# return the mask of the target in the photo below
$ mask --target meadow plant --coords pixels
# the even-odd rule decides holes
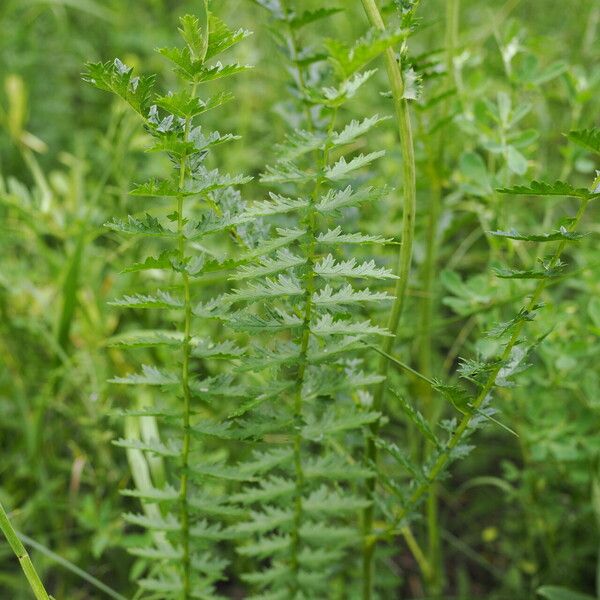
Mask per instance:
[[[80,356],[77,321],[88,240],[93,239],[105,262],[136,255],[122,270],[129,289],[109,302],[117,315],[104,330],[111,389],[122,435],[112,443],[125,450],[130,473],[120,491],[128,510],[119,521],[121,543],[133,557],[131,576],[137,587],[135,598],[184,600],[243,597],[259,600],[297,600],[425,596],[442,599],[450,588],[469,599],[466,570],[450,574],[455,557],[445,552],[447,543],[501,582],[502,571],[450,533],[445,513],[470,489],[494,484],[522,509],[544,492],[535,462],[570,448],[535,436],[534,409],[514,392],[521,378],[542,396],[552,393],[543,373],[552,373],[557,388],[567,355],[561,302],[571,307],[576,290],[593,294],[587,234],[580,231],[600,192],[592,167],[600,152],[600,130],[580,125],[590,80],[561,61],[542,67],[526,46],[522,30],[512,22],[462,43],[461,0],[445,2],[444,48],[422,48],[428,2],[362,0],[349,6],[311,8],[290,0],[254,0],[250,4],[268,24],[278,58],[272,63],[283,78],[268,135],[281,134],[274,147],[210,128],[213,110],[234,102],[232,76],[257,77],[248,66],[227,58],[251,33],[227,26],[203,0],[199,16],[180,17],[181,46],[157,49],[180,85],[168,93],[157,92],[159,75],[138,75],[121,60],[87,63],[84,81],[115,96],[142,123],[145,150],[165,160],[127,163],[131,172],[153,171],[157,163],[166,175],[135,184],[129,195],[145,207],[124,218],[110,218],[101,234],[89,222],[70,245],[54,340],[57,374],[48,385],[49,396],[70,385],[67,368]],[[521,183],[535,167],[538,131],[524,126],[532,110],[528,99],[563,76],[568,84],[571,128],[556,178]],[[519,555],[519,573],[498,584],[499,591],[537,593],[550,600],[588,597],[550,584],[526,560],[539,545],[559,547],[560,527],[526,517],[527,550]],[[0,187],[3,203],[33,219],[36,196],[52,204],[52,190],[40,170],[21,118],[11,131],[40,190],[31,196],[13,181]],[[469,478],[461,485],[450,478],[450,466],[479,465],[496,440],[515,442],[522,466],[503,461],[504,479],[492,474]],[[37,599],[50,598],[6,512],[0,504],[0,526]],[[490,96],[485,83],[469,72],[492,36],[496,42],[500,89]],[[589,481],[597,505],[597,454],[579,425],[577,482]],[[115,156],[128,161],[131,122],[121,109],[112,125]],[[112,598],[124,596],[35,542],[37,548]],[[347,11],[366,17],[354,39],[330,35]],[[579,345],[572,351],[583,360],[584,399],[598,389],[586,366],[598,353]],[[258,177],[224,173],[217,164],[235,164],[243,146]],[[587,307],[592,335],[600,329],[600,306],[592,299]],[[118,170],[112,162],[92,198],[98,200]],[[511,214],[511,202],[555,202]],[[496,15],[504,21],[519,3],[509,0]],[[77,492],[80,471],[73,465],[70,484]],[[589,55],[594,28],[585,37],[582,54]],[[366,108],[377,93],[379,112]],[[544,425],[550,434],[557,426],[554,416]],[[53,528],[62,523],[50,510]],[[419,578],[403,578],[411,568]]]

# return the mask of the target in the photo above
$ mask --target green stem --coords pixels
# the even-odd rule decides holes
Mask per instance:
[[[317,165],[317,178],[307,213],[308,225],[307,268],[304,313],[301,334],[299,361],[294,408],[294,414],[300,420],[303,415],[303,409],[302,394],[308,362],[307,357],[311,331],[310,327],[314,309],[313,297],[315,290],[315,281],[316,275],[314,270],[317,230],[316,218],[317,214],[315,208],[324,179],[322,174],[329,160],[329,149],[327,145],[320,154],[320,158]],[[293,574],[292,583],[294,593],[298,593],[298,575],[299,569],[298,556],[300,548],[300,531],[303,515],[302,499],[304,486],[304,475],[302,465],[302,437],[299,432],[294,438],[294,460],[296,481],[294,515],[291,549],[291,566]],[[335,120],[336,111],[334,111],[327,136],[330,138]]]
[[[296,390],[294,402],[294,414],[297,419],[303,418],[303,400],[302,395],[308,361],[307,357],[310,339],[310,327],[314,309],[313,299],[315,288],[315,281],[316,275],[314,269],[317,229],[317,214],[314,207],[319,197],[321,187],[324,181],[322,174],[328,161],[329,148],[325,147],[321,153],[315,151],[315,160],[317,168],[317,177],[307,213],[307,222],[308,245],[306,251],[307,263],[305,298],[303,320],[300,336],[300,347],[298,371],[296,381]],[[303,499],[305,479],[302,462],[302,435],[298,433],[294,436],[293,445],[293,451],[295,478],[294,509],[294,517],[291,535],[290,556],[290,564],[292,575],[290,586],[291,597],[295,597],[299,590],[299,555],[301,548],[300,532],[303,518]],[[298,42],[294,28],[288,27],[288,40],[291,56],[298,78],[297,82],[301,93],[305,94],[306,85],[303,71],[296,61],[298,54]],[[305,116],[309,130],[314,131],[314,123],[309,109],[304,105]],[[335,121],[335,111],[329,126],[330,135]]]
[[[404,84],[401,67],[392,48],[388,48],[384,54],[387,73],[391,88],[396,116],[398,123],[403,163],[403,204],[402,243],[399,251],[396,272],[399,276],[395,290],[395,300],[388,320],[388,330],[396,335],[404,306],[412,258],[416,204],[415,160],[410,117],[409,104],[404,97]],[[373,536],[374,505],[372,501],[363,513],[363,534],[364,538],[363,557],[363,600],[371,600],[373,593],[373,565],[376,540]],[[373,410],[380,411],[383,407],[385,398],[386,382],[389,362],[382,357],[379,364],[378,373],[385,378],[375,390],[373,405]],[[372,26],[381,31],[385,31],[385,24],[374,0],[361,0],[365,11]],[[365,455],[368,464],[377,462],[378,453],[375,441],[378,431],[378,424],[373,424],[366,444]],[[368,495],[373,501],[377,478],[371,478],[368,482]],[[388,353],[393,349],[394,337],[387,337],[382,348]]]
[[[442,199],[445,140],[443,127],[438,136],[438,146],[436,151],[428,151],[428,171],[432,186],[427,231],[426,252],[423,270],[423,286],[424,296],[421,304],[420,327],[423,332],[418,354],[420,371],[427,377],[431,376],[434,345],[432,334],[432,325],[434,313],[434,280],[438,259],[437,232]],[[432,485],[427,500],[427,515],[428,557],[429,573],[423,573],[427,583],[429,593],[436,598],[442,592],[442,568],[439,520],[439,506],[437,485]],[[458,45],[458,37],[460,13],[460,0],[447,0],[446,9],[446,87],[449,91],[455,84],[454,56]],[[436,419],[436,407],[433,400],[432,388],[427,385],[419,385],[418,389],[423,400],[425,416],[429,423],[433,424]],[[449,114],[451,107],[447,100],[443,104],[444,118]],[[427,449],[430,453],[433,449],[429,443]]]
[[[432,575],[432,567],[423,551],[419,545],[410,528],[407,526],[402,529],[402,533],[410,550],[419,566],[419,568],[426,578],[430,578]]]
[[[63,557],[57,554],[45,546],[23,534],[19,532],[18,535],[24,543],[38,551],[39,553],[44,555],[49,559],[88,583],[102,592],[115,600],[128,600],[127,598],[114,590],[102,582]]]
[[[181,475],[179,496],[180,500],[181,539],[183,555],[182,560],[183,579],[182,600],[190,599],[191,587],[190,525],[188,497],[188,474],[191,437],[190,432],[191,394],[189,382],[189,371],[191,348],[191,333],[192,311],[190,285],[188,273],[183,269],[181,274],[184,292],[184,314],[181,377],[184,404],[183,411],[183,439],[181,455]],[[178,258],[181,264],[185,263],[186,242],[184,232],[185,221],[183,214],[183,192],[185,181],[187,153],[181,157],[179,168],[179,178],[178,189],[180,193],[177,199]],[[191,124],[191,117],[185,121],[184,141],[188,140]],[[197,92],[195,83],[192,89],[192,97]]]
[[[17,558],[35,596],[36,600],[50,600],[50,597],[45,589],[43,584],[37,573],[28,553],[14,529],[1,503],[0,504],[0,529],[6,538],[10,546]]]
[[[519,341],[520,336],[525,325],[525,321],[520,321],[515,327],[512,335],[507,343],[498,363],[494,368],[477,396],[470,406],[471,410],[464,415],[449,441],[445,450],[440,454],[429,472],[428,481],[420,484],[413,492],[405,504],[397,514],[394,524],[389,533],[395,533],[398,526],[404,518],[414,507],[428,491],[432,483],[436,481],[449,460],[453,449],[460,443],[469,429],[473,418],[494,386],[498,375],[503,365],[510,356],[513,349]],[[538,283],[525,310],[532,312],[538,304],[548,284],[548,280],[542,279]],[[582,218],[590,200],[583,200],[570,228],[571,232],[575,231]],[[563,240],[558,246],[550,262],[550,268],[558,263],[567,244],[567,240]]]

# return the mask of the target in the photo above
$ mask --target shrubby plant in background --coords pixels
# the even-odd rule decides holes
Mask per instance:
[[[590,0],[568,14],[537,0],[492,3],[469,0],[320,3],[270,0],[224,2],[48,3],[8,1],[1,8],[0,204],[2,215],[0,440],[3,451],[0,491],[0,589],[10,598],[459,598],[587,599],[598,596],[598,339],[600,316],[597,239],[600,76],[596,64],[600,9]]]

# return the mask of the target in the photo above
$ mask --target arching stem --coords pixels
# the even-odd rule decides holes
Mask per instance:
[[[393,49],[388,47],[384,55],[387,74],[390,84],[399,132],[403,165],[403,199],[402,242],[398,255],[396,272],[398,278],[395,290],[395,299],[388,321],[388,330],[396,335],[404,307],[412,259],[416,205],[415,161],[410,113],[408,100],[404,98],[404,84],[401,67]],[[374,506],[373,502],[363,511],[363,600],[371,600],[373,593],[373,566],[375,546],[375,539],[373,535]],[[389,366],[388,360],[382,357],[379,363],[378,373],[385,378],[376,388],[374,396],[373,409],[379,411],[384,407],[386,382]],[[381,31],[385,31],[385,23],[374,0],[361,0],[371,25]],[[365,450],[365,457],[368,464],[377,462],[377,448],[374,441],[378,433],[378,425],[373,423]],[[368,482],[368,494],[373,501],[376,485],[376,478],[371,478]],[[393,349],[394,337],[388,337],[383,345],[383,350],[388,353]]]

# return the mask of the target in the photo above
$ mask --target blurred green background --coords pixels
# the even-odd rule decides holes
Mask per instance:
[[[143,153],[147,140],[135,117],[123,105],[81,83],[84,62],[118,58],[144,72],[158,72],[164,88],[175,85],[173,77],[154,48],[175,43],[178,16],[197,11],[195,2],[156,0],[2,0],[0,8],[0,497],[23,532],[124,594],[134,593],[129,580],[134,561],[122,548],[124,499],[117,494],[130,477],[125,454],[110,444],[122,425],[108,413],[119,400],[104,381],[125,367],[126,357],[104,344],[125,319],[142,318],[106,307],[107,300],[136,284],[135,276],[118,275],[125,255],[138,250],[102,228],[107,219],[143,209],[127,196],[132,183],[167,171],[164,159]],[[600,9],[597,0],[466,0],[462,3],[459,46],[454,64],[459,88],[447,139],[444,205],[439,228],[440,264],[436,370],[452,370],[458,354],[486,352],[479,334],[519,307],[520,292],[494,279],[486,269],[491,259],[513,258],[506,249],[491,247],[483,231],[493,228],[551,229],[571,208],[568,202],[547,203],[500,199],[489,192],[496,185],[532,178],[565,179],[588,187],[597,167],[585,152],[566,146],[562,132],[597,124],[600,113]],[[550,335],[518,387],[503,392],[505,420],[520,431],[518,441],[492,429],[480,436],[477,451],[457,469],[452,485],[442,493],[447,575],[456,598],[530,598],[541,583],[557,583],[590,593],[596,588],[598,496],[591,494],[598,475],[600,417],[599,370],[600,295],[597,206],[584,227],[592,233],[569,259],[578,275],[553,293],[554,310],[545,311],[535,325],[535,333]],[[270,33],[267,15],[248,0],[214,0],[212,9],[231,26],[252,29],[255,35],[235,50],[236,58],[256,68],[232,81],[236,100],[209,117],[209,127],[239,133],[244,139],[218,155],[225,172],[257,174],[274,158],[273,147],[286,133],[287,76]],[[308,39],[317,46],[325,36],[350,42],[367,29],[360,1],[321,2],[301,0],[302,7],[338,4],[347,9],[313,30]],[[499,132],[492,115],[501,98],[509,98],[513,111],[530,104],[530,110],[508,135],[518,152],[511,165],[496,162],[490,148]],[[412,57],[444,47],[444,1],[422,0],[422,28],[409,42]],[[33,554],[56,599],[100,598],[99,593],[40,553]],[[416,106],[414,113],[419,174],[419,239],[423,239],[430,193],[427,169],[432,166],[424,132],[429,125]],[[348,118],[390,112],[382,68],[376,83],[354,100]],[[29,597],[7,546],[0,541],[0,597],[21,600]],[[369,145],[389,151],[377,177],[399,186],[399,154],[392,126],[380,130]],[[400,215],[395,196],[365,217],[368,229],[398,236]],[[417,244],[409,314],[417,304],[422,245]],[[409,318],[402,332],[407,356],[418,337]],[[253,182],[243,192],[248,201],[265,196],[265,189]],[[416,569],[399,546],[399,560],[408,581]],[[435,94],[435,76],[425,82],[424,97]],[[440,59],[434,54],[415,60],[415,66]],[[417,598],[420,588],[407,582],[405,588]],[[534,260],[523,247],[517,259]]]

